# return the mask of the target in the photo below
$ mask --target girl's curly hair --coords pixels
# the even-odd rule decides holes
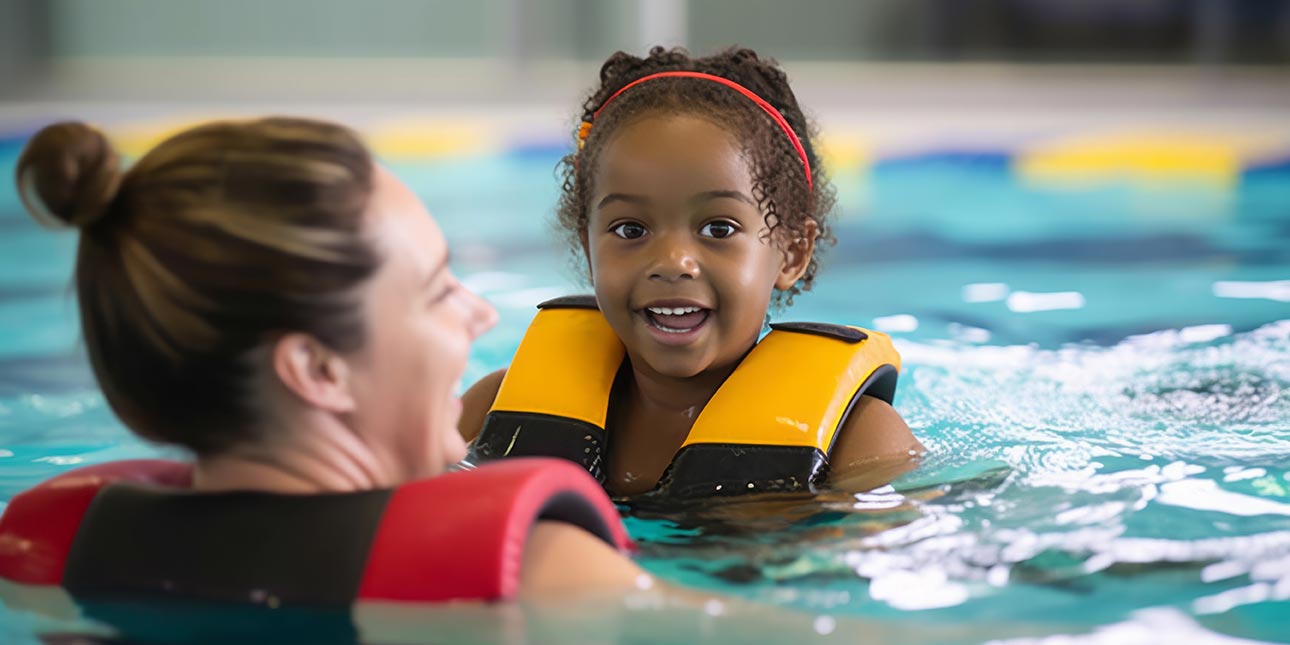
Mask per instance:
[[[811,288],[818,269],[818,260],[822,247],[835,243],[828,220],[835,203],[835,193],[815,149],[816,129],[801,110],[784,73],[774,60],[760,58],[752,49],[732,48],[707,57],[694,58],[685,49],[654,47],[644,59],[619,51],[608,58],[601,68],[599,85],[583,103],[582,122],[591,122],[596,111],[621,88],[642,77],[659,72],[680,70],[701,72],[726,78],[746,87],[779,111],[799,138],[811,166],[813,189],[808,186],[802,161],[787,136],[764,111],[746,97],[720,83],[690,78],[661,78],[644,83],[614,99],[613,106],[597,117],[581,149],[563,157],[559,165],[563,185],[557,208],[557,223],[577,256],[588,220],[594,168],[605,143],[616,129],[649,113],[681,113],[704,117],[730,132],[742,145],[753,182],[753,196],[761,208],[771,235],[789,239],[804,237],[808,221],[817,223],[816,250],[803,277],[790,290],[775,293],[774,305],[791,304],[794,295]]]

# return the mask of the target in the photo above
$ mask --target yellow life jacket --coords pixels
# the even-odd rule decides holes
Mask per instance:
[[[886,334],[854,327],[814,323],[772,324],[772,331],[755,346],[707,403],[660,481],[658,492],[683,498],[761,492],[813,491],[828,475],[828,456],[849,412],[863,394],[892,403],[901,359]],[[480,461],[512,456],[554,456],[580,463],[603,484],[608,439],[606,428],[611,392],[626,351],[590,296],[573,296],[545,302],[524,336],[472,450]]]

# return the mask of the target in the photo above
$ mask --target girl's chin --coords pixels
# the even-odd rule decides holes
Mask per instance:
[[[680,379],[691,378],[701,374],[707,369],[707,364],[699,361],[684,361],[668,360],[664,356],[654,360],[645,359],[647,363],[653,372],[664,377]]]

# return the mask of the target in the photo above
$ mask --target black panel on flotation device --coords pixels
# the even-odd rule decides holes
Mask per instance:
[[[247,590],[257,590],[262,603],[348,606],[357,595],[372,541],[391,493],[390,489],[350,493],[294,496],[247,492],[203,494],[119,484],[102,490],[87,511],[68,557],[63,584],[75,598],[139,596],[162,593],[203,600],[254,603]]]

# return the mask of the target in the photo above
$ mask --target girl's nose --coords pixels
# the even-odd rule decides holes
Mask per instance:
[[[667,240],[661,240],[658,246],[660,250],[650,268],[649,275],[650,280],[661,280],[667,282],[672,282],[684,279],[694,279],[699,277],[700,271],[698,259],[689,245],[671,243]]]

